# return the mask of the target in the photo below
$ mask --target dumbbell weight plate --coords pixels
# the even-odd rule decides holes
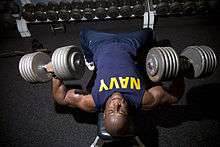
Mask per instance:
[[[204,78],[206,76],[208,76],[213,73],[216,69],[217,65],[217,60],[216,56],[214,52],[210,47],[206,46],[199,46],[200,49],[204,51],[207,55],[208,60],[207,61],[207,70],[204,74]]]
[[[125,5],[121,7],[120,12],[121,16],[124,17],[130,17],[131,15],[131,10],[130,6],[126,5]]]
[[[159,48],[166,54],[164,56],[167,64],[166,68],[167,66],[166,71],[167,69],[167,73],[164,77],[164,80],[169,80],[173,78],[174,78],[173,72],[174,74],[173,70],[175,70],[175,59],[173,57],[172,53],[169,49],[168,47],[161,47],[163,48]]]
[[[107,13],[109,17],[114,18],[118,17],[119,15],[119,11],[117,7],[115,6],[110,6]]]
[[[146,59],[146,65],[147,73],[150,79],[155,82],[160,81],[166,81],[174,78],[178,75],[179,71],[179,59],[176,52],[175,52],[173,48],[169,47],[154,47],[156,48],[152,48],[149,52]]]
[[[172,60],[171,58],[172,62],[172,70],[173,68],[172,76],[170,77],[174,78],[177,77],[177,76],[179,72],[179,68],[180,64],[179,65],[179,60],[178,56],[176,52],[173,48],[169,47],[165,47],[167,48],[167,50],[171,51],[169,52],[171,55]]]
[[[209,61],[210,63],[209,57],[206,51],[202,49],[198,46],[196,46],[198,50],[199,49],[201,51],[204,57],[205,61],[205,65],[203,73],[202,73],[201,77],[205,77],[206,73],[207,74],[209,67]]]
[[[27,81],[33,81],[33,79],[32,79],[28,76],[26,67],[27,61],[26,61],[28,57],[27,55],[26,55],[22,57],[19,62],[19,71],[22,77]]]
[[[79,79],[83,76],[85,65],[83,56],[80,54],[75,46],[64,46],[66,47],[62,47],[55,50],[52,56],[52,63],[54,70],[55,75],[60,78],[65,80],[74,79]]]
[[[27,54],[22,57],[19,62],[19,71],[21,75],[26,81],[31,82],[46,82],[50,80],[51,78],[50,74],[45,70],[44,66],[50,62],[50,57],[46,54],[41,52],[37,52],[35,53]]]
[[[164,61],[165,66],[163,76],[161,80],[163,81],[164,80],[168,79],[169,75],[170,63],[169,58],[166,52],[165,48],[159,47],[158,49],[160,50],[162,54],[162,58],[163,58],[165,62]]]
[[[70,19],[70,15],[69,11],[65,10],[60,10],[58,13],[59,18],[60,18],[65,21],[71,20]]]
[[[83,16],[82,15],[80,10],[75,8],[76,9],[72,9],[70,15],[73,19],[79,20],[82,19]]]
[[[105,8],[101,7],[98,7],[95,11],[95,15],[100,19],[104,19],[106,16],[106,12]]]
[[[150,49],[146,59],[146,70],[148,75],[150,79],[151,80],[155,82],[160,81],[164,76],[164,75],[166,68],[164,57],[161,51],[162,50],[160,50],[156,47],[151,49]]]
[[[79,79],[83,76],[85,68],[85,64],[83,55],[81,53],[77,52],[72,52],[69,57],[69,62],[71,67],[70,70],[74,73],[74,77],[77,79]]]
[[[206,47],[202,46],[199,47],[206,51],[209,55],[210,56],[208,56],[210,60],[209,65],[209,69],[207,75],[208,75],[214,72],[213,68],[214,70],[215,68],[214,67],[216,63],[215,62],[214,58],[211,51]]]
[[[93,10],[94,9],[89,8],[85,8],[83,12],[84,13],[84,17],[89,20],[93,19],[95,16]]]
[[[35,14],[36,19],[39,21],[46,21],[47,20],[47,16],[45,12],[39,11],[38,10]]]
[[[209,47],[207,46],[200,46],[201,48],[205,48],[210,52],[213,62],[212,66],[213,65],[212,71],[210,72],[214,72],[216,70],[218,62],[215,52]]]
[[[50,10],[48,11],[47,12],[47,18],[52,21],[58,21],[59,17],[58,19],[58,13],[57,15],[56,11]]]
[[[185,48],[181,54],[180,56],[186,57],[192,65],[193,67],[193,71],[190,72],[190,75],[186,75],[187,78],[200,78],[203,74],[206,67],[206,61],[205,61],[206,59],[203,52],[201,52],[201,50],[196,46],[190,46],[186,48]]]
[[[47,64],[50,60],[49,56],[46,55],[46,54],[39,52],[31,54],[29,54],[31,55],[27,57],[25,61],[25,65],[24,70],[25,68],[26,75],[30,81],[28,82],[46,82],[50,80],[51,79],[49,75],[45,70],[43,67],[43,65]]]
[[[133,8],[133,12],[135,16],[143,16],[144,12],[144,8],[143,5],[139,4],[136,4]]]

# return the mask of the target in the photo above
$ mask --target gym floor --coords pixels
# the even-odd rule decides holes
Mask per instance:
[[[23,146],[30,146],[77,147],[87,147],[95,140],[97,128],[96,125],[97,115],[85,113],[78,110],[55,105],[51,93],[51,83],[31,84],[25,81],[20,75],[18,69],[18,64],[21,56],[13,56],[15,57],[0,58],[0,67],[1,71],[0,78],[0,85],[1,89],[0,96],[0,146],[14,146],[18,147]],[[220,85],[220,68],[218,67],[214,74],[204,79],[196,79],[192,80],[186,79],[186,92],[177,105],[170,107],[160,108],[141,114],[141,128],[145,130],[141,137],[142,141],[148,146],[170,146],[204,146],[212,147],[220,145],[220,129],[218,100]],[[45,47],[52,51],[59,47],[70,45],[79,45],[79,31],[80,27],[91,27],[99,30],[111,32],[123,32],[141,29],[143,23],[141,19],[132,19],[128,20],[101,21],[91,22],[68,23],[66,33],[59,32],[55,35],[51,32],[48,24],[29,25],[32,38],[21,38],[16,30],[7,31],[7,33],[1,35],[0,46],[1,51],[5,50],[12,51],[18,50],[27,52],[31,51],[31,42],[34,38],[40,41]],[[206,45],[211,47],[215,52],[218,58],[220,57],[220,23],[216,21],[220,17],[216,16],[195,16],[193,17],[181,17],[159,18],[155,30],[155,35],[157,40],[169,40],[178,53],[186,47],[192,45]]]

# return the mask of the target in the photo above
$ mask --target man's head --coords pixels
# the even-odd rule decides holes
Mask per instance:
[[[132,121],[131,118],[130,110],[130,106],[119,92],[115,92],[117,93],[113,93],[107,101],[104,113],[104,124],[107,131],[108,132],[113,136],[123,136],[128,135],[128,134],[131,130],[131,126],[130,126]]]

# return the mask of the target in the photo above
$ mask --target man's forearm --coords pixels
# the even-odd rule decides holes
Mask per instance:
[[[74,108],[78,108],[85,111],[90,112],[94,112],[95,108],[95,105],[92,97],[87,91],[78,89],[71,89],[67,90],[67,89],[63,83],[62,80],[57,79],[53,78],[52,82],[53,94],[54,99],[57,103],[61,105],[65,105]]]
[[[65,98],[67,91],[65,85],[64,85],[62,80],[53,78],[52,81],[52,92],[54,99],[58,104],[62,105],[66,105]]]

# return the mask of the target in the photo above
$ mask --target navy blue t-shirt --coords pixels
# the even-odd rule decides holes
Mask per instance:
[[[113,34],[93,31],[91,30],[81,30],[80,34],[81,44],[82,48],[87,60],[94,61],[96,68],[96,77],[94,85],[92,89],[92,96],[94,100],[97,110],[100,110],[105,107],[105,104],[108,98],[115,92],[120,92],[123,96],[130,104],[134,105],[137,109],[140,108],[141,101],[144,94],[145,88],[145,83],[143,77],[140,73],[138,68],[133,58],[136,57],[138,50],[146,44],[152,42],[153,33],[151,29],[146,29],[144,30],[135,32],[118,34]]]

